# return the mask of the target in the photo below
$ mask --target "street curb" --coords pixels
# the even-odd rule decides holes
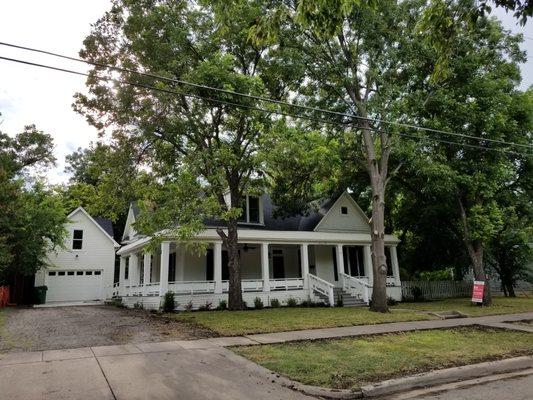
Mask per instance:
[[[308,385],[292,380],[253,362],[227,349],[223,349],[224,356],[237,362],[250,373],[272,382],[310,396],[331,400],[346,400],[387,395],[399,392],[483,377],[488,375],[508,373],[533,368],[533,356],[524,356],[501,360],[481,363],[427,372],[405,377],[387,380],[376,384],[363,386],[360,390],[333,389]]]
[[[392,393],[459,381],[483,377],[488,375],[505,373],[532,368],[533,368],[533,356],[523,356],[519,357],[451,368],[423,373],[407,377],[387,380],[373,385],[369,385],[362,387],[362,391],[363,397],[374,397]]]

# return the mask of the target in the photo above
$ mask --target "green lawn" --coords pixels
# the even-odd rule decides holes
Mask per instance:
[[[455,310],[470,316],[476,316],[528,312],[533,312],[533,298],[518,297],[516,298],[494,297],[493,300],[493,305],[489,307],[480,307],[472,304],[469,298],[448,299],[439,301],[415,303],[402,303],[394,307],[397,309],[406,309],[416,311],[440,311]]]
[[[533,353],[533,334],[490,329],[459,328],[452,330],[419,331],[397,334],[380,335],[371,337],[337,339],[333,340],[296,342],[281,344],[243,347],[237,347],[232,350],[255,362],[292,379],[307,384],[342,389],[356,388],[368,383],[380,381],[394,377],[489,360]]]
[[[225,336],[234,336],[247,334],[285,331],[331,327],[335,327],[392,322],[434,319],[432,316],[414,311],[395,310],[386,314],[371,312],[364,308],[283,308],[240,311],[236,312],[222,311],[184,312],[174,314],[167,315],[178,320],[196,323]]]

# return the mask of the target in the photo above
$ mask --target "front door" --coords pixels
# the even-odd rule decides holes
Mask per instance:
[[[284,259],[283,252],[282,250],[273,250],[273,278],[276,279],[284,279],[285,277]]]

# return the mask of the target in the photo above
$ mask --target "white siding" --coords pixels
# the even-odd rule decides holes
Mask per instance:
[[[347,193],[343,193],[336,202],[320,222],[315,229],[315,231],[344,232],[366,232],[370,233],[370,227],[366,217]],[[341,214],[341,207],[346,207],[349,212],[346,214]]]
[[[68,234],[65,244],[65,249],[60,249],[48,256],[50,267],[46,270],[41,270],[36,274],[35,283],[36,286],[46,284],[46,280],[45,273],[54,269],[77,270],[103,270],[103,277],[104,297],[110,297],[112,289],[114,277],[115,250],[113,241],[103,233],[101,229],[94,223],[80,210],[70,217],[70,222],[66,227]],[[72,238],[74,230],[83,230],[83,242],[81,250],[72,250]]]
[[[333,260],[332,249],[335,246],[314,246],[315,252],[316,274],[319,278],[323,279],[331,283],[339,283],[335,281]]]

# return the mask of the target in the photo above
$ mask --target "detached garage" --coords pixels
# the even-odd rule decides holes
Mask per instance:
[[[81,206],[69,215],[69,223],[67,227],[68,235],[63,249],[49,255],[49,265],[38,272],[35,278],[35,286],[47,286],[46,304],[70,302],[99,302],[111,297],[113,288],[115,261],[115,252],[119,245],[113,238],[113,230],[111,221],[101,218],[92,218]]]

